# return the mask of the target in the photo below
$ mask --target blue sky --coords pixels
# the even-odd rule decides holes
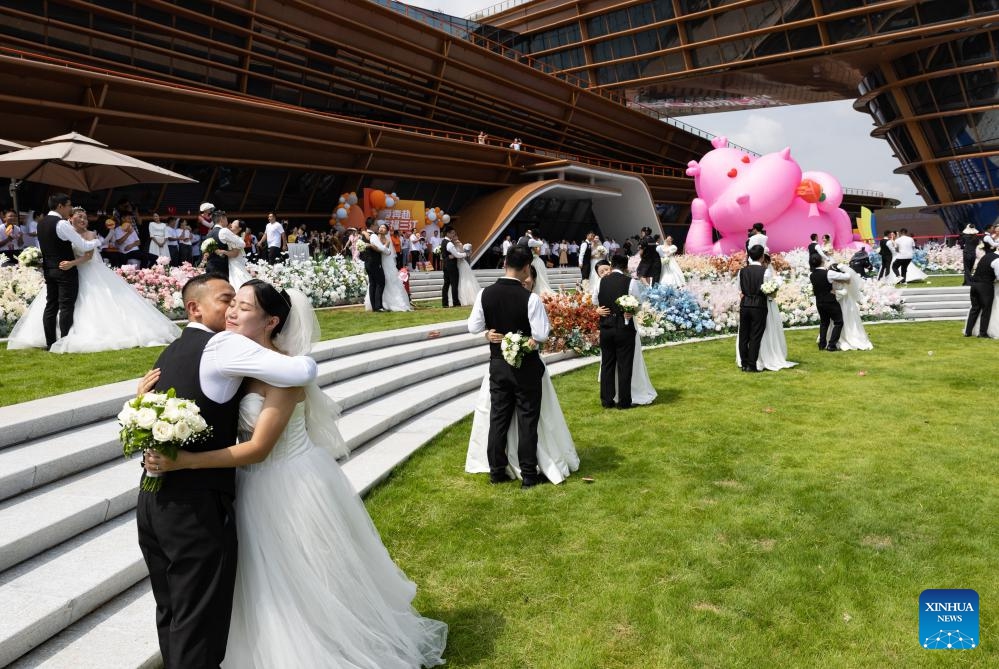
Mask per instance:
[[[872,138],[873,121],[869,115],[852,110],[852,101],[843,101],[767,109],[707,114],[679,118],[692,125],[713,134],[726,136],[733,142],[762,153],[773,152],[790,145],[792,155],[805,170],[825,171],[833,175],[846,187],[880,191],[901,201],[901,206],[918,206],[924,204],[909,178],[892,172],[901,165],[885,140]],[[494,4],[480,0],[411,0],[408,4],[463,17]]]

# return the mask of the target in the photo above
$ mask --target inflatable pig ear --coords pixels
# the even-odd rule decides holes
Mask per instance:
[[[727,138],[724,136],[715,136],[711,141],[712,146],[716,149],[724,148],[727,146],[728,142]]]
[[[685,173],[689,176],[696,176],[700,175],[701,169],[698,162],[694,160],[688,161],[688,166]]]

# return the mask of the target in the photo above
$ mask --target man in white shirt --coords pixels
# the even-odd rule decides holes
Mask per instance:
[[[550,331],[550,323],[540,298],[523,287],[522,282],[530,275],[531,253],[527,248],[519,245],[509,249],[504,276],[478,293],[468,320],[468,331],[474,334],[488,331],[490,346],[489,379],[491,408],[487,452],[490,469],[490,482],[496,484],[513,480],[506,468],[509,462],[506,450],[507,435],[513,415],[516,411],[518,434],[518,456],[523,488],[530,488],[547,480],[537,467],[538,425],[541,407],[544,366],[538,352],[538,343],[547,341]],[[503,358],[502,343],[505,334],[520,332],[527,336],[527,351],[518,367],[513,367]]]
[[[755,223],[752,227],[753,234],[749,237],[747,245],[747,250],[756,245],[763,247],[765,253],[769,253],[768,242],[768,238],[764,230],[762,223]]]
[[[49,198],[50,211],[39,226],[39,238],[43,260],[43,274],[47,291],[45,307],[43,314],[43,325],[48,350],[57,339],[57,321],[59,337],[66,336],[73,324],[74,311],[79,285],[78,271],[75,266],[64,269],[59,268],[61,262],[75,260],[74,248],[84,254],[100,247],[100,239],[84,240],[68,220],[73,208],[69,195],[58,193]]]
[[[570,265],[574,264],[578,264],[578,257],[580,246],[575,240],[569,242],[567,247],[568,251],[568,261]]]
[[[907,270],[912,260],[915,246],[914,241],[909,235],[906,228],[901,228],[895,242],[896,253],[893,265],[893,273],[900,278],[899,284],[906,285],[907,279]]]
[[[13,253],[15,241],[13,231],[13,227],[16,223],[16,212],[10,210],[4,216],[3,223],[0,223],[0,252],[11,260],[15,260]]]
[[[435,227],[427,236],[428,242],[427,252],[432,258],[432,265],[434,270],[440,270],[441,266],[441,255],[443,252],[442,250],[439,254],[438,250],[441,246],[442,240]],[[424,231],[426,234],[426,227]]]
[[[280,261],[282,251],[287,250],[287,239],[284,226],[278,221],[275,214],[272,212],[268,214],[268,222],[265,228],[265,235],[267,240],[268,252],[268,260],[270,264],[275,264]]]
[[[415,230],[409,235],[410,257],[410,261],[411,269],[415,270],[418,262],[422,260],[422,256],[423,246],[419,235]]]

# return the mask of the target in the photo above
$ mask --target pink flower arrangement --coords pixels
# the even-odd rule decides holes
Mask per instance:
[[[132,265],[127,265],[115,269],[116,273],[132,286],[141,296],[170,318],[183,318],[185,314],[181,294],[182,289],[189,279],[202,273],[200,269],[186,262],[178,267],[170,267],[168,258],[160,258],[152,268],[140,269]]]

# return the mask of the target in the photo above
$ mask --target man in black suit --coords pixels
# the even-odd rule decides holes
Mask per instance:
[[[662,268],[661,259],[657,250],[657,238],[653,237],[651,228],[644,226],[641,230],[641,236],[639,242],[639,251],[641,260],[637,270],[637,274],[640,280],[647,285],[653,285],[659,283]]]
[[[220,235],[222,229],[228,225],[225,211],[215,210],[212,213],[213,227],[206,236],[206,239],[213,239],[216,243],[218,247],[216,251],[209,255],[206,261],[205,271],[209,273],[217,273],[227,277],[229,272],[228,265],[228,246],[221,240]]]
[[[367,247],[362,251],[361,256],[368,279],[369,300],[373,311],[378,312],[384,312],[382,297],[385,287],[385,276],[381,260],[382,245],[376,233],[377,225],[374,219],[369,219],[367,228],[361,231],[361,236]]]
[[[523,235],[517,240],[517,245],[525,247],[529,247],[529,243],[533,238],[533,232],[531,229],[527,229]]]
[[[46,300],[42,321],[48,350],[57,339],[57,324],[59,337],[65,337],[73,325],[75,304],[79,288],[79,278],[77,268],[68,264],[75,259],[74,248],[90,253],[101,245],[99,239],[84,241],[68,220],[73,208],[70,196],[58,192],[49,198],[49,214],[38,224],[38,240],[42,255],[43,275],[46,287]]]
[[[962,249],[964,276],[963,285],[971,286],[972,281],[972,274],[976,258],[976,252],[979,241],[979,233],[977,229],[969,223],[963,231],[959,238],[959,244]]]
[[[767,299],[761,290],[764,280],[765,271],[760,262],[764,254],[764,248],[758,244],[749,248],[748,253],[750,260],[748,266],[740,270],[739,278],[741,297],[738,343],[742,372],[758,372],[757,362],[761,342],[764,334],[767,316]]]
[[[448,294],[450,290],[451,304],[460,307],[459,294],[459,277],[458,260],[467,256],[464,252],[455,242],[457,235],[453,228],[449,225],[444,228],[444,239],[441,245],[441,259],[443,266],[442,308],[449,308]]]
[[[828,269],[824,268],[822,258],[816,254],[811,256],[809,260],[811,270],[810,279],[813,289],[816,306],[820,319],[819,350],[838,351],[838,343],[843,326],[843,318],[840,303],[836,300],[831,281],[835,280],[846,281],[850,280],[850,275],[833,266]],[[831,334],[828,335],[830,322],[833,326]]]
[[[590,279],[592,253],[594,244],[595,235],[592,231],[587,234],[585,239],[581,244],[579,250],[579,259],[578,261],[583,281]]]
[[[985,246],[985,254],[979,259],[972,276],[970,294],[971,306],[965,329],[965,336],[972,336],[973,327],[980,319],[978,336],[982,338],[989,338],[988,332],[993,302],[995,298],[995,283],[999,269],[999,257],[994,246],[986,241]]]
[[[635,348],[635,328],[634,319],[624,313],[617,303],[618,298],[630,294],[638,298],[640,294],[638,283],[627,274],[628,260],[624,254],[616,254],[610,258],[612,271],[601,279],[597,296],[601,355],[600,397],[603,408],[613,408],[617,394],[617,409],[632,409],[631,383]]]
[[[468,321],[469,332],[477,334],[488,330],[490,343],[489,380],[491,408],[487,453],[490,469],[490,483],[501,483],[513,480],[508,473],[507,435],[514,412],[517,416],[518,438],[518,457],[522,478],[522,488],[530,488],[547,480],[538,468],[537,453],[538,429],[541,407],[544,366],[537,349],[537,343],[547,341],[550,329],[548,318],[539,297],[524,288],[522,283],[530,274],[532,254],[527,247],[516,245],[508,251],[504,276],[478,293]],[[528,336],[533,349],[525,355],[519,367],[512,367],[502,355],[502,341],[505,334],[517,332]]]
[[[881,267],[878,274],[878,279],[882,279],[891,275],[891,267],[893,260],[893,253],[892,249],[893,239],[893,231],[887,229],[879,243],[879,254],[881,261]]]

